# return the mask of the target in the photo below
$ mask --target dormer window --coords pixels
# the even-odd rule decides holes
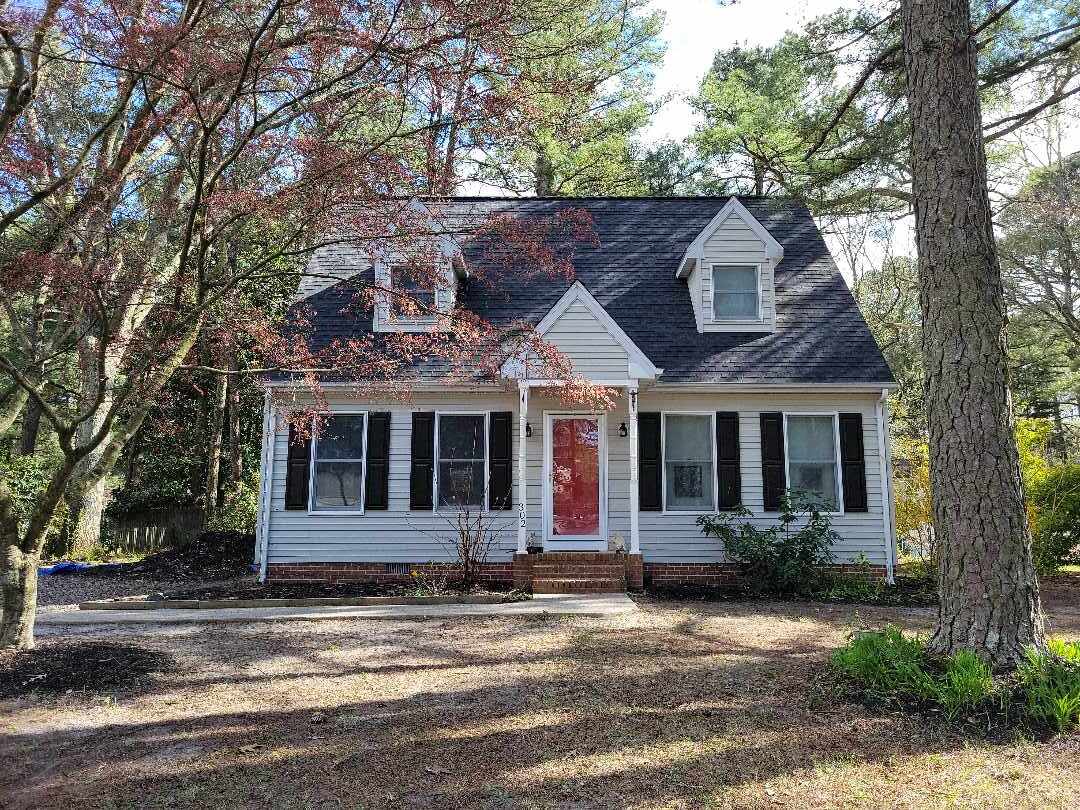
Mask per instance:
[[[434,317],[436,302],[436,291],[430,286],[425,286],[424,280],[417,278],[416,274],[408,268],[399,266],[391,269],[391,288],[396,306],[394,310],[398,317],[404,320],[426,320]]]
[[[712,294],[713,316],[715,321],[743,321],[760,319],[760,282],[758,265],[738,265],[712,264]]]
[[[445,320],[439,315],[449,315],[455,307],[458,277],[453,265],[448,261],[437,273],[418,271],[404,264],[377,264],[375,270],[376,281],[385,291],[378,293],[374,327],[376,332],[426,332],[445,328]],[[444,280],[441,284],[434,281],[441,275]]]
[[[686,282],[698,332],[774,332],[777,321],[775,269],[783,257],[783,247],[735,196],[731,198],[688,246],[675,272],[675,277]]]

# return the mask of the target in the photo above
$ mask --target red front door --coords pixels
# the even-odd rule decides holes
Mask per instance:
[[[553,417],[551,421],[551,532],[553,541],[598,539],[601,533],[601,453],[600,418],[593,416],[573,416],[569,417]]]

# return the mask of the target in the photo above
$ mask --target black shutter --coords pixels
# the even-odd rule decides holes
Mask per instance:
[[[639,511],[662,511],[662,479],[661,434],[661,414],[657,412],[639,413],[638,419],[639,447]]]
[[[779,511],[786,487],[785,454],[783,418],[782,413],[760,413],[763,490],[764,511]]]
[[[510,510],[512,506],[512,485],[513,481],[511,457],[512,433],[512,412],[492,412],[489,418],[489,509],[494,510]]]
[[[721,510],[732,510],[741,503],[740,450],[739,443],[739,416],[737,412],[716,412],[716,452],[718,488],[718,505]]]
[[[839,418],[840,447],[842,467],[844,512],[868,512],[868,505],[866,482],[865,457],[862,422],[862,415],[858,413],[840,413]]]
[[[285,488],[285,510],[308,510],[309,501],[310,459],[311,451],[311,440],[310,431],[306,437],[299,436],[295,425],[290,425]]]
[[[365,510],[387,510],[389,506],[389,451],[391,414],[384,412],[368,414],[367,433],[365,487]]]
[[[413,412],[412,417],[410,492],[410,510],[433,510],[434,443],[435,417],[434,412]]]

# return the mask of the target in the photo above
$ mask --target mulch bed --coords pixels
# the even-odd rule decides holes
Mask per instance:
[[[438,595],[443,596],[466,595],[464,590],[451,587],[436,594],[420,591],[413,583],[298,583],[294,584],[282,583],[235,582],[218,584],[178,591],[172,591],[155,596],[160,600],[229,600],[326,598],[349,597],[409,597]],[[515,590],[509,585],[492,584],[470,589],[467,595],[496,595],[505,596],[510,600],[530,598],[528,594]]]
[[[31,650],[4,653],[0,660],[0,698],[16,697],[32,693],[63,693],[71,691],[87,691],[94,692],[128,688],[145,684],[151,680],[151,674],[168,672],[174,669],[174,661],[168,654],[131,645],[102,642],[88,642],[59,646],[46,646]]]
[[[184,547],[167,549],[135,562],[103,565],[63,576],[91,576],[121,578],[155,579],[163,581],[192,582],[237,578],[250,574],[254,555],[255,536],[238,532],[206,532]]]
[[[851,596],[831,596],[826,593],[809,594],[781,597],[775,594],[755,593],[744,586],[736,585],[712,586],[704,585],[652,586],[646,588],[647,594],[660,600],[711,602],[722,602],[764,599],[788,598],[795,601],[816,601],[845,604],[860,604],[902,607],[928,607],[936,604],[936,594],[932,589],[928,590],[925,581],[907,577],[897,577],[895,585],[884,587],[872,595],[868,594],[859,594]]]

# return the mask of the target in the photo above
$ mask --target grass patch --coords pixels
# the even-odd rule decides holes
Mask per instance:
[[[1010,678],[996,679],[987,664],[972,652],[962,651],[944,660],[933,659],[927,654],[925,637],[905,635],[898,627],[888,625],[883,631],[859,632],[833,654],[832,664],[863,696],[898,703],[902,706],[944,716],[949,721],[986,719],[988,728],[1024,726],[1036,733],[1069,731],[1080,727],[1080,643],[1051,639],[1047,653],[1029,652],[1026,660]]]

